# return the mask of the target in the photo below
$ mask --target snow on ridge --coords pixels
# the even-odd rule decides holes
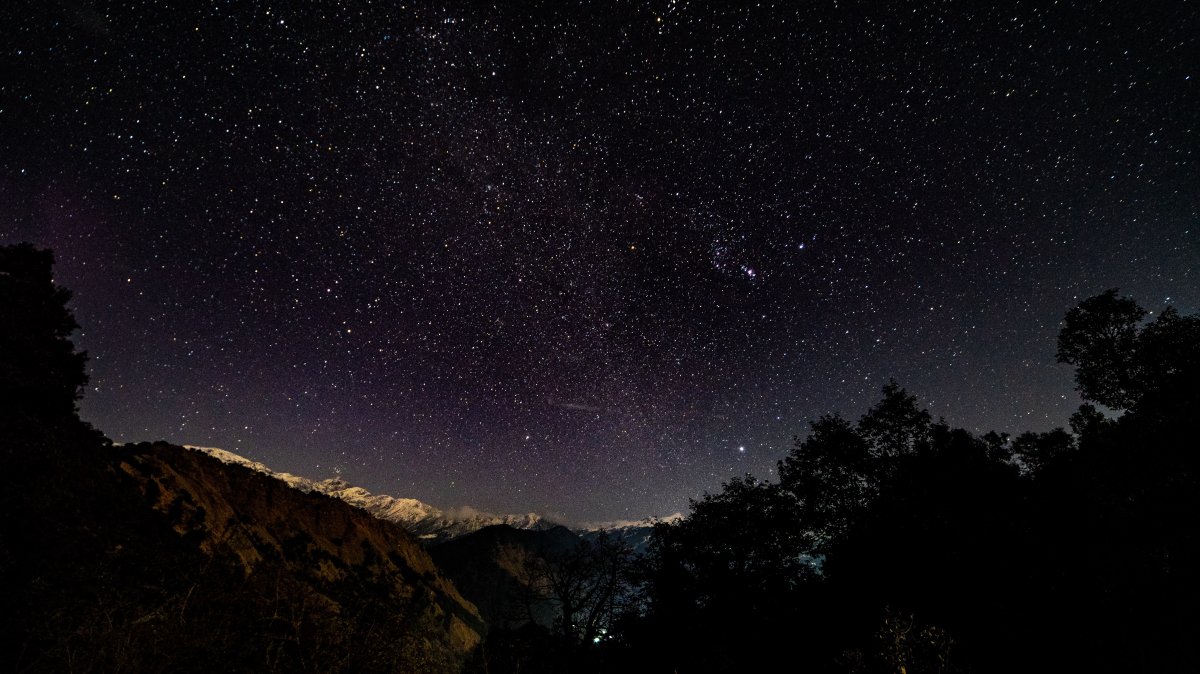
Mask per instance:
[[[195,451],[200,451],[216,458],[224,463],[243,466],[264,474],[274,477],[303,492],[322,491],[316,482],[310,479],[288,473],[283,473],[274,471],[264,464],[223,449],[212,447],[206,447],[191,445],[183,445],[184,448]]]
[[[260,472],[271,474],[275,474],[266,465],[220,448],[189,445],[182,445],[187,449],[200,451],[216,458],[225,463],[245,466]]]
[[[271,470],[266,465],[220,448],[184,445],[188,449],[205,453],[225,463],[244,466],[280,480],[305,493],[317,492],[340,499],[379,518],[399,524],[422,539],[433,540],[446,540],[470,533],[491,525],[504,524],[520,529],[543,530],[559,525],[535,513],[517,514],[497,514],[478,510],[469,506],[464,506],[445,511],[416,499],[373,494],[364,488],[352,485],[339,476],[322,480],[317,480]]]
[[[670,515],[659,517],[650,517],[638,520],[619,520],[604,522],[583,523],[581,530],[592,532],[601,531],[614,531],[635,528],[648,528],[658,523],[674,524],[684,519],[684,514],[677,512]]]

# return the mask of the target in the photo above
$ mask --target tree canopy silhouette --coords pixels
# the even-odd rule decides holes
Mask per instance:
[[[812,423],[809,436],[796,442],[792,450],[779,464],[780,486],[796,499],[799,513],[807,528],[814,534],[818,549],[824,550],[828,544],[844,534],[851,523],[878,495],[881,484],[892,476],[902,460],[929,447],[932,422],[930,414],[919,407],[916,398],[892,380],[883,389],[883,398],[854,425],[837,415],[827,415]]]
[[[79,327],[67,305],[71,292],[54,284],[52,273],[54,258],[50,251],[37,249],[27,243],[0,247],[0,324],[6,327],[0,331],[0,410],[9,415],[22,414],[37,418],[68,417],[76,412],[75,406],[88,379],[85,371],[86,353],[77,352],[69,336]]]
[[[1085,300],[1067,313],[1058,341],[1058,360],[1075,366],[1075,382],[1085,402],[1070,419],[1070,430],[975,434],[932,419],[912,395],[891,381],[876,404],[855,423],[835,414],[820,417],[778,465],[779,483],[737,478],[692,505],[692,513],[678,525],[658,527],[651,550],[648,623],[679,653],[659,658],[664,670],[727,671],[764,664],[758,649],[789,650],[814,669],[829,671],[1198,671],[1200,654],[1194,638],[1200,627],[1194,608],[1200,601],[1200,453],[1195,451],[1195,415],[1200,409],[1200,319],[1168,308],[1155,315],[1113,290]]]
[[[1200,367],[1200,352],[1195,348],[1200,342],[1200,316],[1181,316],[1174,308],[1168,307],[1149,323],[1142,323],[1148,312],[1131,299],[1119,296],[1115,288],[1085,300],[1067,313],[1058,340],[1057,361],[1076,366],[1075,377],[1078,391],[1085,400],[1097,402],[1115,410],[1135,410],[1144,405],[1176,404],[1180,395],[1185,400],[1195,400]]]

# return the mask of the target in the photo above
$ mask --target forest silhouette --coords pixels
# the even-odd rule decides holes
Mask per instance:
[[[577,625],[570,610],[549,627],[495,628],[462,668],[486,672],[619,671],[678,672],[777,671],[854,672],[992,672],[1015,671],[1200,672],[1200,487],[1196,433],[1200,399],[1200,318],[1168,308],[1154,314],[1110,289],[1065,312],[1056,359],[1071,366],[1083,404],[1063,428],[1042,432],[974,434],[934,418],[896,381],[884,386],[880,401],[856,419],[833,415],[818,418],[778,464],[778,482],[739,476],[693,502],[681,522],[657,525],[647,555],[634,559],[626,545],[597,545],[592,562],[572,548],[571,569],[602,569],[607,575],[603,621],[595,604],[577,607],[591,618]],[[4,458],[0,569],[14,599],[1,630],[17,671],[180,671],[222,665],[237,671],[442,671],[411,653],[324,661],[302,643],[271,651],[271,631],[253,618],[305,600],[303,593],[248,597],[237,573],[199,569],[206,556],[184,537],[161,525],[143,497],[94,456],[115,450],[109,441],[77,417],[87,360],[69,341],[76,324],[67,306],[70,293],[52,283],[52,254],[24,245],[0,247],[0,420]],[[190,584],[212,594],[184,632],[150,632],[138,621]],[[538,567],[546,579],[568,581],[566,561],[547,559]],[[370,647],[348,637],[315,641],[349,651]],[[315,623],[314,630],[347,629],[344,618]]]

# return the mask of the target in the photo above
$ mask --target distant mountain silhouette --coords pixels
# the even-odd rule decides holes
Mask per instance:
[[[437,565],[451,578],[462,593],[475,604],[489,625],[511,629],[533,622],[542,626],[550,626],[558,610],[536,594],[530,583],[529,568],[534,559],[565,554],[579,544],[581,537],[564,527],[557,526],[547,530],[521,530],[501,524],[489,526],[433,547],[430,551]]]

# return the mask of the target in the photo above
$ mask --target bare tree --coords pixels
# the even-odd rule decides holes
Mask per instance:
[[[622,539],[603,532],[592,541],[582,541],[565,552],[550,552],[529,557],[525,568],[526,580],[531,590],[530,597],[533,602],[548,602],[556,608],[555,630],[578,643],[592,643],[604,637],[614,620],[626,607],[632,596],[633,552],[631,546]]]

